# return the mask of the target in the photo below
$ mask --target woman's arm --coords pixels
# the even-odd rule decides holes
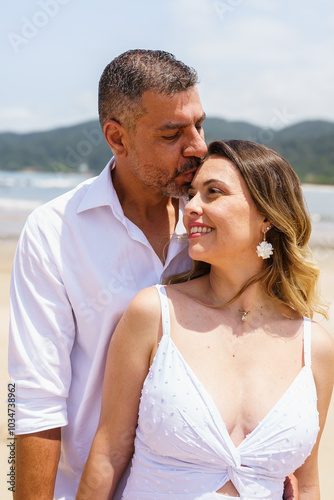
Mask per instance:
[[[312,366],[317,392],[320,430],[314,447],[311,454],[300,468],[295,473],[299,484],[300,500],[320,500],[320,494],[318,470],[318,452],[321,435],[323,431],[330,402],[333,388],[334,378],[334,342],[330,335],[319,325],[313,322],[312,325]]]
[[[107,358],[102,395],[102,406],[99,424],[81,480],[76,498],[78,500],[86,500],[91,499],[105,500],[113,498],[118,483],[133,453],[134,440],[140,399],[142,387],[147,374],[161,334],[161,324],[160,301],[156,290],[152,287],[141,291],[132,301],[120,321],[111,340]]]

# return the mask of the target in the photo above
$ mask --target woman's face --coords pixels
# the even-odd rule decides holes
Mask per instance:
[[[197,172],[188,191],[189,201],[185,208],[184,223],[188,233],[189,243],[189,253],[191,258],[214,264],[224,261],[228,263],[236,260],[236,265],[243,263],[250,265],[252,261],[259,264],[259,259],[256,253],[256,247],[263,238],[263,232],[266,227],[265,216],[261,215],[252,199],[245,181],[236,166],[228,159],[214,155],[207,158]]]

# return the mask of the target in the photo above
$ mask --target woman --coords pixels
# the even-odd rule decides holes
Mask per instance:
[[[312,260],[307,245],[311,229],[298,178],[288,163],[275,152],[263,146],[245,141],[216,141],[210,145],[208,155],[193,179],[184,218],[189,240],[189,253],[194,262],[193,271],[171,280],[172,284],[144,289],[134,298],[113,335],[107,361],[100,423],[80,485],[77,498],[112,498],[120,478],[135,448],[130,475],[123,499],[221,499],[240,497],[244,499],[282,499],[284,478],[294,470],[299,482],[300,500],[320,499],[317,463],[318,447],[330,400],[334,376],[334,341],[320,325],[310,320],[315,312],[327,315],[317,294],[318,269]]]

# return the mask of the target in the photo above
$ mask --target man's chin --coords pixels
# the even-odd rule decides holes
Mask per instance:
[[[165,193],[168,196],[174,198],[182,198],[186,196],[188,191],[188,188],[190,184],[191,183],[187,183],[187,185],[183,184],[182,186],[175,186],[177,185],[171,186],[166,186]]]

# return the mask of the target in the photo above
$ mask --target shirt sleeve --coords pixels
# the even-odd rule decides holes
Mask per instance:
[[[47,238],[43,231],[39,229],[32,213],[23,230],[16,252],[12,271],[11,288],[9,354],[9,374],[16,387],[16,434],[24,434],[63,426],[67,424],[66,402],[71,381],[71,365],[70,358],[75,332],[75,324],[72,310],[59,269],[55,262],[54,245],[59,246],[60,242]]]

